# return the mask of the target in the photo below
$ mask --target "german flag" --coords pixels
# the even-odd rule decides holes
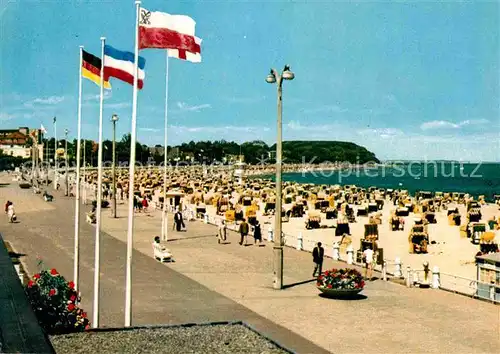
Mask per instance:
[[[82,76],[92,81],[100,87],[100,74],[102,63],[101,59],[89,53],[82,49]],[[110,85],[109,81],[104,81],[104,88],[111,89],[111,85]]]

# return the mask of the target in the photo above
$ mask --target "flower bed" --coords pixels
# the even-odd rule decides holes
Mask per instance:
[[[76,332],[80,332],[90,328],[89,321],[86,313],[78,305],[80,301],[80,294],[75,290],[75,286],[72,281],[68,282],[55,269],[43,270],[33,276],[29,281],[26,287],[26,293],[33,309],[41,326],[47,334],[59,334]]]
[[[354,269],[346,268],[341,269],[333,269],[324,271],[317,279],[317,287],[321,289],[344,290],[355,290],[359,291],[363,289],[365,284],[361,273]]]

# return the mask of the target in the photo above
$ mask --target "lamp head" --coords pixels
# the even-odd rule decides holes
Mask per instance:
[[[293,72],[290,70],[290,66],[289,65],[285,65],[284,70],[282,75],[283,79],[288,80],[293,80],[295,76]]]
[[[111,119],[114,123],[115,122],[119,120],[119,117],[115,114],[113,114]]]
[[[266,80],[267,83],[274,83],[276,82],[276,78],[274,73],[272,69],[271,69],[269,74],[267,75]]]

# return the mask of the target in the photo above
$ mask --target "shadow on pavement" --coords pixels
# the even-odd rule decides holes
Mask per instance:
[[[292,287],[309,283],[317,281],[316,280],[316,278],[312,278],[314,279],[311,279],[295,283],[289,284],[283,286],[283,289],[291,288]]]
[[[188,237],[176,238],[168,239],[167,242],[176,241],[188,240],[202,238],[207,238],[211,237],[216,238],[216,235],[212,234],[210,235],[206,235],[198,236]]]
[[[361,294],[351,295],[353,296],[338,297],[328,296],[325,294],[321,293],[317,296],[327,299],[342,300],[347,301],[351,301],[364,300],[368,298],[367,296]]]

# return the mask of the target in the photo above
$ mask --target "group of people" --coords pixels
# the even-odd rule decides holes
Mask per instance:
[[[253,232],[254,244],[258,244],[260,246],[262,243],[262,234],[260,222],[257,219],[251,226],[244,218],[239,226],[240,242],[238,244],[248,246],[247,238],[250,232],[251,228]],[[224,243],[227,239],[227,227],[226,223],[223,219],[219,225],[218,232],[218,243]]]
[[[14,208],[13,202],[9,201],[7,201],[5,205],[5,212],[7,215],[9,222],[12,223],[16,221],[16,216]]]
[[[143,211],[147,213],[150,202],[150,201],[147,195],[141,198],[142,197],[136,196],[134,198],[134,210],[138,212],[142,212]]]

